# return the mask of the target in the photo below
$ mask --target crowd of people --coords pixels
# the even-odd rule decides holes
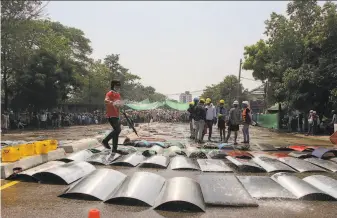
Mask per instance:
[[[188,122],[189,120],[189,113],[186,111],[180,111],[165,109],[152,109],[154,110],[136,111],[128,111],[127,114],[130,119],[135,123],[140,123],[161,122],[169,122],[173,123],[180,122]],[[126,122],[124,117],[122,117],[122,122],[124,126],[125,121]]]
[[[91,113],[87,112],[76,112],[68,113],[56,111],[56,110],[51,112],[46,110],[43,111],[30,113],[29,112],[21,113],[14,114],[13,111],[8,112],[6,111],[3,112],[1,118],[1,126],[3,134],[9,130],[20,129],[40,129],[57,128],[70,126],[77,125],[83,125],[100,124],[107,123],[105,112],[95,111]],[[127,111],[127,115],[133,123],[165,122],[188,122],[189,115],[187,111],[177,111],[166,109],[156,109],[152,110],[140,111],[131,110]],[[120,116],[122,125],[128,125],[128,124],[124,116]]]
[[[234,132],[234,145],[238,145],[237,140],[239,128],[239,124],[243,124],[242,133],[243,131],[244,140],[242,143],[249,145],[249,126],[252,122],[252,117],[248,101],[242,101],[242,111],[239,107],[238,101],[233,101],[233,106],[228,112],[224,105],[224,100],[219,100],[219,106],[217,107],[212,104],[212,100],[210,98],[204,99],[194,98],[193,102],[190,102],[188,111],[190,115],[189,117],[190,123],[190,130],[191,134],[190,138],[195,140],[198,143],[203,143],[204,137],[207,133],[208,129],[208,140],[211,141],[213,128],[213,125],[217,125],[220,132],[220,141],[227,143],[230,137],[232,132]],[[227,137],[225,132],[226,125],[228,126],[227,133]]]
[[[30,128],[28,129],[40,129],[57,128],[74,125],[83,125],[98,124],[105,123],[106,121],[104,114],[98,111],[95,111],[92,113],[85,112],[81,113],[67,113],[63,112],[55,111],[50,112],[46,110],[41,111],[29,113],[29,112],[14,114],[12,110],[9,112],[5,111],[2,113],[1,122],[2,131],[5,132],[9,130]]]

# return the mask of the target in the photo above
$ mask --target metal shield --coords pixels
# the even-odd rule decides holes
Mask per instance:
[[[89,163],[82,161],[75,161],[68,163],[42,171],[42,172],[35,173],[33,176],[39,180],[44,183],[61,184],[69,184],[89,174],[95,170],[96,168],[92,165]]]
[[[275,173],[271,178],[289,191],[297,197],[297,199],[304,200],[333,200],[335,199],[331,196],[318,189],[306,182],[299,178],[288,173]]]
[[[280,161],[286,164],[300,172],[326,172],[326,170],[303,160],[291,157],[282,157],[284,158],[279,158]]]
[[[197,165],[193,159],[188,158],[184,156],[178,155],[180,156],[175,156],[175,157],[171,159],[170,168],[170,169],[175,170],[181,170],[185,169],[192,170],[200,170],[199,166]]]
[[[294,152],[290,152],[288,155],[288,156],[298,158],[305,158],[313,156],[310,154],[313,152],[306,152],[302,151],[304,152],[298,151],[292,151]]]
[[[96,200],[100,200],[104,201],[110,194],[116,190],[125,179],[126,175],[115,170],[109,169],[98,169],[71,185],[69,187],[60,197],[72,198],[75,199]]]
[[[237,158],[229,156],[227,156],[226,159],[227,159],[239,169],[239,171],[250,172],[265,172],[265,170],[253,161],[249,159],[245,159]]]
[[[208,155],[210,158],[215,159],[224,159],[227,155],[228,157],[227,152],[226,150],[213,150],[209,152]]]
[[[147,159],[141,163],[140,167],[157,168],[167,168],[168,165],[170,161],[170,158],[166,156],[160,155],[155,155]]]
[[[331,178],[323,175],[313,175],[311,176],[310,176],[303,178],[304,181],[310,184],[320,190],[333,197],[337,200],[337,180]]]
[[[155,155],[158,154],[163,154],[164,150],[163,148],[157,145],[153,145],[152,147],[148,149],[143,152],[143,155],[148,157],[149,156]]]
[[[256,163],[262,167],[268,172],[296,172],[296,171],[287,165],[283,163],[278,160],[277,159],[260,156],[261,157],[256,157],[252,159],[256,162]]]
[[[192,179],[185,177],[175,177],[166,181],[165,185],[163,187],[159,196],[156,201],[155,205],[155,209],[166,210],[178,210],[176,209],[184,210],[182,209],[190,210],[205,211],[205,206],[204,201],[199,183],[198,183]]]
[[[258,206],[257,202],[253,199],[238,180],[234,175],[210,175],[204,174],[198,176],[198,180],[200,184],[204,199],[205,203],[210,205],[225,206]]]
[[[38,181],[33,175],[39,172],[40,172],[59,166],[65,164],[64,162],[60,161],[51,161],[46,163],[45,163],[33,168],[23,171],[15,176],[13,179],[25,181],[31,181],[38,182]]]
[[[135,167],[136,166],[140,163],[146,159],[146,157],[141,154],[143,153],[137,152],[130,154],[122,157],[118,159],[111,163],[111,165],[122,165]]]
[[[328,160],[335,162],[336,164],[337,162],[337,157],[336,158],[332,158]]]
[[[153,206],[165,182],[165,178],[153,173],[147,172],[137,172],[130,176],[126,178],[126,179],[117,191],[108,196],[106,202],[114,203],[113,202],[119,203],[123,203],[124,201],[128,202],[132,202],[137,205],[140,204],[144,204],[149,206]]]
[[[333,149],[331,149],[319,147],[320,148],[316,148],[312,153],[312,157],[313,156],[324,159],[328,158],[335,157],[337,156],[337,150]]]
[[[165,156],[166,155],[170,157],[173,157],[178,155],[182,155],[186,156],[185,152],[181,151],[183,150],[177,146],[173,146],[169,147],[165,152]]]
[[[256,146],[262,151],[275,151],[277,150],[273,145],[262,143],[255,143]]]
[[[200,169],[204,172],[233,172],[233,170],[227,165],[222,161],[224,160],[210,159],[197,159],[198,165],[199,163]]]
[[[106,153],[101,152],[93,155],[86,160],[88,162],[92,164],[104,165],[108,165],[112,163],[115,160],[121,156],[120,154],[116,153],[104,152]]]
[[[316,158],[308,158],[304,159],[304,160],[316,165],[320,167],[324,168],[333,172],[337,172],[337,163],[327,160],[320,159]]]
[[[186,149],[186,150],[187,157],[194,159],[198,159],[196,158],[202,159],[206,159],[208,158],[206,154],[202,151],[199,149],[195,147],[190,147]]]
[[[296,199],[296,197],[286,189],[273,180],[269,177],[265,176],[237,176],[237,177],[252,197],[259,199],[275,198],[276,199]]]
[[[60,161],[68,162],[75,161],[84,161],[93,155],[93,154],[94,153],[89,150],[84,150],[80,151],[73,153],[68,156],[64,158],[60,159]]]

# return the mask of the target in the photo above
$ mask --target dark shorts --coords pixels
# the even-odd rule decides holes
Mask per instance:
[[[218,128],[223,129],[224,129],[226,125],[224,120],[219,120],[218,123]]]
[[[239,131],[239,125],[236,125],[230,124],[228,128],[229,131]]]

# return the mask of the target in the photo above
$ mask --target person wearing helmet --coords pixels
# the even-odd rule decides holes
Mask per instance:
[[[231,108],[229,112],[228,127],[228,132],[227,137],[225,142],[227,143],[231,135],[231,132],[234,131],[234,145],[238,145],[237,140],[239,128],[239,124],[241,123],[241,112],[239,108],[238,107],[239,104],[237,100],[236,99],[233,103],[233,108]]]
[[[225,134],[225,126],[226,114],[227,112],[224,106],[225,101],[220,99],[219,106],[216,113],[217,113],[218,122],[218,126],[220,133],[220,141],[225,140],[226,135]]]
[[[102,143],[105,148],[111,149],[111,148],[108,142],[112,139],[112,143],[113,147],[112,152],[117,152],[118,140],[119,135],[121,131],[121,125],[119,117],[120,109],[123,105],[122,101],[121,103],[120,90],[121,84],[119,80],[112,80],[111,83],[111,89],[108,93],[107,91],[104,102],[106,106],[106,116],[113,130],[103,139]]]
[[[211,141],[212,132],[212,128],[214,123],[216,119],[216,109],[212,103],[210,98],[207,98],[206,101],[206,107],[205,105],[206,113],[206,125],[209,131],[208,140],[209,141]]]
[[[205,124],[206,116],[206,110],[204,106],[205,101],[204,99],[200,99],[198,104],[195,108],[195,118],[194,116],[196,129],[195,132],[195,139],[198,143],[202,143],[202,138]]]
[[[189,116],[190,130],[190,138],[193,139],[195,138],[194,118],[195,114],[195,105],[194,101],[193,101],[189,103],[189,108],[186,110],[189,112]]]
[[[249,102],[247,101],[243,101],[242,103],[243,109],[242,116],[243,126],[242,130],[244,138],[243,144],[244,143],[250,144],[249,143],[250,139],[249,134],[249,125],[251,124],[252,120],[251,112],[249,108]]]

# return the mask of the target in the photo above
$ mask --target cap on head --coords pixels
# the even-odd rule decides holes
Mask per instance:
[[[233,105],[239,105],[239,103],[236,99],[233,103]]]

